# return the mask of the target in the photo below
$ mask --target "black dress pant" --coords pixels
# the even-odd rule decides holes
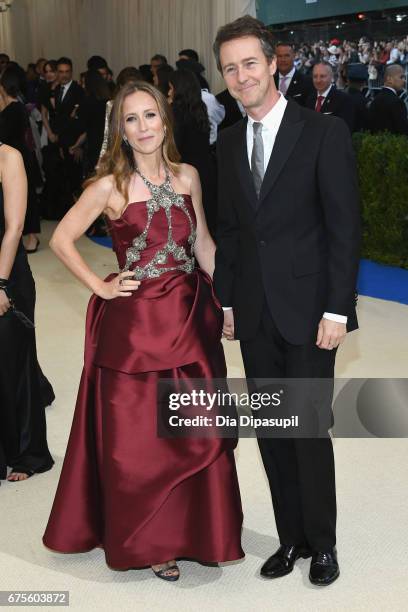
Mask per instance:
[[[336,544],[336,501],[334,459],[331,439],[326,431],[326,436],[286,438],[278,437],[258,438],[260,451],[270,487],[278,534],[282,544],[304,544],[316,551],[328,551]],[[334,375],[335,350],[320,349],[313,343],[305,345],[291,345],[282,337],[271,316],[265,300],[261,321],[256,335],[253,339],[241,342],[241,349],[247,378],[327,378],[331,388]],[[332,394],[329,399],[331,405]]]

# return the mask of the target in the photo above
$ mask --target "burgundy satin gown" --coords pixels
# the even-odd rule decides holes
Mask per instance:
[[[43,541],[50,549],[65,553],[85,552],[97,547],[104,548],[107,565],[115,569],[144,567],[176,558],[190,558],[204,562],[223,562],[244,557],[241,545],[242,510],[233,451],[237,439],[196,438],[168,439],[156,437],[157,380],[165,376],[177,379],[226,377],[226,366],[221,342],[222,310],[214,295],[211,280],[206,273],[197,268],[188,270],[192,258],[183,268],[176,248],[182,246],[186,254],[193,244],[196,220],[190,196],[183,195],[180,204],[168,208],[157,206],[149,213],[148,201],[131,203],[119,219],[110,222],[113,243],[121,270],[131,261],[130,269],[149,271],[133,295],[106,301],[94,295],[89,302],[86,324],[85,361],[67,450],[55,498]],[[153,259],[168,239],[170,217],[173,242],[164,265]],[[147,238],[142,232],[150,222]]]

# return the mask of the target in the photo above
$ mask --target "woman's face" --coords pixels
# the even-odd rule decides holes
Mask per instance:
[[[172,104],[174,100],[175,90],[174,86],[169,81],[169,86],[167,99],[170,105],[171,104]]]
[[[143,154],[152,154],[162,146],[165,134],[164,127],[156,101],[151,95],[143,91],[136,91],[125,98],[123,105],[123,117],[124,135],[135,152]]]
[[[57,77],[57,72],[53,70],[51,65],[47,64],[46,64],[44,68],[44,76],[47,83],[52,83],[56,81]]]

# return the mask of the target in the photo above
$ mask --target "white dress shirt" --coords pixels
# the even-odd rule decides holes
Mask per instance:
[[[280,74],[279,72],[279,91],[281,88],[281,84],[284,79],[285,79],[286,93],[291,83],[293,77],[296,71],[296,67],[293,67],[291,71],[285,75]]]
[[[210,124],[210,144],[215,144],[217,137],[217,130],[218,126],[223,120],[225,116],[225,109],[223,105],[218,101],[214,95],[210,93],[207,89],[201,89],[201,96],[203,101],[206,105]]]
[[[71,80],[66,84],[61,86],[63,89],[62,93],[61,100],[62,101],[66,95],[67,92],[73,81]]]
[[[260,122],[262,123],[262,129],[261,133],[263,142],[264,152],[264,171],[266,171],[278,131],[288,102],[281,92],[279,92],[279,99],[268,113],[264,116]],[[246,129],[247,146],[248,160],[251,168],[251,160],[253,145],[253,123],[256,121],[248,115],[247,130]]]
[[[264,148],[264,170],[266,171],[280,125],[288,102],[281,92],[279,92],[280,98],[273,107],[261,120],[262,126],[261,134]],[[247,143],[247,149],[249,166],[251,167],[251,160],[253,145],[253,123],[256,121],[248,115],[247,129],[246,133]],[[347,323],[347,316],[325,312],[323,318],[342,323]],[[232,307],[223,307],[223,310],[230,310]],[[324,93],[327,95],[331,87]]]
[[[329,94],[332,88],[333,84],[332,84],[322,93],[316,92],[317,94],[315,107],[316,109],[318,101],[317,97],[322,96],[324,99],[322,103],[323,105],[325,101],[325,100]]]

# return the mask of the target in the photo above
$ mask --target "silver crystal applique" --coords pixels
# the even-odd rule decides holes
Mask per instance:
[[[140,280],[147,278],[156,278],[167,271],[179,270],[190,273],[195,269],[194,247],[196,236],[196,231],[191,217],[182,195],[176,193],[171,185],[169,173],[166,168],[166,179],[162,185],[154,185],[136,169],[148,188],[152,196],[146,203],[147,213],[147,221],[144,230],[132,240],[132,246],[126,250],[126,262],[121,271],[126,271],[130,269],[131,265],[140,260],[142,251],[147,248],[147,237],[154,214],[163,208],[167,217],[168,233],[166,244],[156,252],[150,262],[143,266],[136,266],[133,270],[135,279]],[[189,222],[190,230],[188,241],[190,246],[191,256],[187,255],[185,248],[174,241],[173,234],[171,209],[174,205],[184,212]],[[157,267],[157,265],[162,266],[167,263],[170,253],[175,260],[183,263],[169,267]]]

